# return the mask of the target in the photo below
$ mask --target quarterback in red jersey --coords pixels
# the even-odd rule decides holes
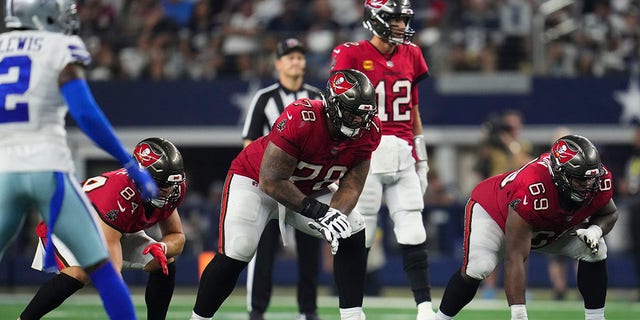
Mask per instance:
[[[134,156],[140,165],[148,170],[160,189],[158,197],[149,201],[144,201],[137,187],[124,168],[109,172],[87,179],[83,184],[83,188],[100,219],[103,233],[115,268],[119,271],[123,268],[144,270],[149,273],[146,293],[147,311],[147,319],[165,319],[175,282],[175,271],[174,257],[182,252],[185,240],[177,208],[184,198],[186,187],[184,168],[181,153],[170,141],[160,138],[147,138],[138,143],[134,150]],[[53,236],[58,267],[61,272],[42,286],[21,315],[21,320],[39,319],[58,306],[67,298],[88,283],[88,277],[78,265],[76,259],[63,242]],[[40,240],[32,266],[35,270],[43,270],[44,244],[46,240],[46,226],[42,221],[35,230]],[[146,235],[144,230],[157,224],[163,236],[159,242]]]
[[[518,170],[491,177],[479,183],[474,189],[466,206],[463,268],[454,273],[447,286],[436,319],[452,319],[474,296],[481,281],[493,271],[503,253],[505,258],[505,291],[511,310],[512,319],[527,319],[525,300],[526,279],[525,262],[531,250],[570,257],[578,260],[577,285],[584,299],[585,319],[604,319],[604,310],[607,287],[607,274],[606,267],[607,249],[603,236],[609,233],[617,221],[617,210],[612,198],[613,191],[612,175],[601,162],[597,149],[588,139],[577,135],[567,135],[555,141],[549,153],[544,153]]]
[[[254,255],[264,228],[269,220],[278,219],[282,231],[285,223],[308,234],[326,239],[330,244],[334,255],[334,276],[339,295],[341,320],[363,320],[362,306],[366,268],[366,255],[363,217],[354,209],[364,185],[372,153],[380,143],[379,121],[375,115],[377,110],[374,97],[374,89],[367,77],[357,70],[342,70],[331,74],[323,100],[300,99],[290,104],[275,122],[270,134],[252,142],[233,160],[225,184],[220,222],[220,235],[218,252],[204,270],[200,281],[198,293],[191,319],[210,319],[233,290],[239,275]],[[335,194],[327,187],[339,178],[340,185]]]
[[[365,186],[357,206],[358,211],[365,217],[367,247],[371,247],[375,238],[378,214],[383,196],[394,225],[394,232],[402,251],[404,267],[418,308],[417,320],[433,320],[434,313],[432,309],[426,243],[426,232],[423,224],[422,213],[424,206],[423,197],[427,188],[427,154],[422,131],[422,123],[419,111],[418,83],[428,76],[428,67],[419,47],[410,42],[415,31],[409,26],[414,14],[408,0],[384,0],[380,1],[366,0],[365,4],[363,25],[374,34],[370,41],[350,42],[337,46],[333,51],[332,70],[357,69],[367,75],[374,85],[383,134],[380,145],[372,156],[370,170]]]

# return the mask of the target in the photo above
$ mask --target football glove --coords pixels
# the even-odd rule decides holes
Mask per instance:
[[[424,160],[422,161],[418,161],[416,164],[416,171],[418,175],[420,183],[421,190],[423,195],[425,194],[428,186],[428,182],[427,175],[429,171],[428,161]]]
[[[578,236],[591,250],[592,254],[597,254],[599,249],[599,241],[602,236],[603,232],[601,228],[597,225],[591,225],[587,228],[583,228],[575,230],[572,234]]]
[[[329,244],[331,248],[331,252],[333,256],[337,253],[339,245],[338,237],[331,232],[331,231],[326,228],[323,227],[316,222],[314,221],[308,223],[309,227],[312,229],[319,231],[323,237]]]
[[[351,237],[352,229],[348,220],[347,216],[343,214],[338,210],[330,207],[324,216],[314,220],[322,227],[326,228],[339,238],[346,238]]]
[[[143,255],[150,254],[152,255],[154,259],[158,262],[162,269],[163,274],[168,275],[167,259],[166,255],[167,249],[167,245],[163,242],[157,242],[147,246],[142,252]]]
[[[125,170],[126,169],[129,176],[135,183],[137,187],[141,193],[143,200],[148,201],[157,197],[158,193],[158,188],[156,184],[151,176],[147,170],[141,166],[139,164],[135,159],[131,158],[131,160],[124,165]]]

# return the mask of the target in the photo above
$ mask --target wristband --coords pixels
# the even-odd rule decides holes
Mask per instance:
[[[308,217],[315,220],[323,217],[329,209],[328,205],[320,202],[313,198],[307,196],[303,200],[303,207],[300,213],[304,216]]]
[[[424,141],[424,136],[422,135],[415,135],[413,139],[414,139],[414,146],[416,155],[418,160],[421,161],[427,161],[428,157],[425,144]]]

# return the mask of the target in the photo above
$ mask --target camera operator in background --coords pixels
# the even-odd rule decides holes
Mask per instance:
[[[476,170],[482,179],[507,171],[517,169],[532,159],[530,154],[532,150],[531,144],[525,140],[521,138],[521,134],[523,126],[521,112],[512,109],[504,111],[501,115],[492,117],[482,125],[486,135],[480,146],[478,153],[478,162],[476,166]]]
[[[532,147],[530,143],[521,138],[521,134],[523,126],[522,116],[519,111],[512,109],[504,110],[500,115],[491,116],[483,125],[485,136],[478,150],[478,161],[474,170],[479,174],[479,181],[501,173],[517,169],[528,162],[532,159],[531,155]],[[494,271],[491,275],[486,278],[482,285],[482,294],[485,299],[492,299],[495,297],[498,271]]]

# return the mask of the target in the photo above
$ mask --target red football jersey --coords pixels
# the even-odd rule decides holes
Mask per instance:
[[[582,222],[610,202],[613,192],[612,174],[605,168],[606,173],[601,179],[600,188],[589,204],[571,212],[566,211],[561,208],[557,188],[553,182],[549,169],[550,164],[549,153],[545,153],[538,158],[530,162],[518,170],[491,177],[479,183],[473,190],[471,194],[471,199],[479,203],[492,217],[504,232],[509,205],[526,221],[533,227],[534,233],[543,233],[547,239],[552,240],[568,229]]]
[[[149,228],[159,222],[168,218],[183,200],[186,189],[186,183],[182,182],[179,186],[180,190],[180,197],[175,202],[169,202],[162,208],[157,208],[143,201],[133,182],[127,174],[125,169],[122,169],[104,173],[102,175],[90,178],[83,182],[83,188],[102,220],[115,229],[123,233],[132,233]]]
[[[394,53],[388,56],[381,54],[368,40],[357,42],[350,42],[339,45],[332,51],[332,64],[331,71],[347,69],[355,69],[364,73],[370,80],[374,86],[377,97],[378,115],[382,124],[382,135],[393,135],[403,139],[413,146],[413,126],[412,107],[418,105],[418,92],[417,83],[428,76],[428,67],[419,47],[413,44],[397,45]]]
[[[336,141],[330,137],[328,129],[329,123],[321,100],[300,99],[290,104],[275,122],[270,133],[256,140],[246,147],[232,162],[229,172],[248,177],[259,182],[259,171],[263,155],[269,142],[273,142],[277,146],[298,160],[298,165],[290,179],[306,195],[325,188],[333,182],[341,178],[349,169],[362,162],[370,159],[372,153],[377,147],[380,142],[381,134],[378,130],[380,123],[376,116],[373,123],[368,130],[361,129],[359,138]]]

